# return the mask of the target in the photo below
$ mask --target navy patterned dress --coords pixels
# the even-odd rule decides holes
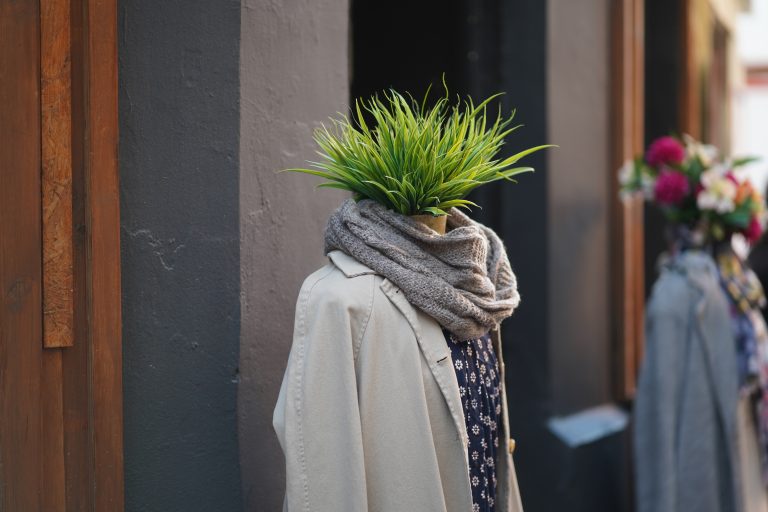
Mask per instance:
[[[501,416],[500,375],[498,362],[489,334],[476,339],[458,340],[449,331],[443,330],[451,352],[455,372],[457,377],[469,441],[468,448],[469,473],[473,502],[472,512],[491,512],[495,511],[496,479],[496,456],[499,445],[499,430],[501,426]]]

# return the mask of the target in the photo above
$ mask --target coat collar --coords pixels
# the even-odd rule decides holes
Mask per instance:
[[[418,343],[432,373],[443,395],[452,417],[456,428],[465,446],[468,442],[468,438],[457,378],[453,367],[451,353],[439,324],[433,319],[410,304],[400,289],[385,277],[380,287],[385,294],[406,319],[412,328]]]
[[[355,277],[363,275],[376,274],[376,272],[371,269],[340,250],[335,250],[328,253],[329,258],[337,268],[338,268],[349,278]]]

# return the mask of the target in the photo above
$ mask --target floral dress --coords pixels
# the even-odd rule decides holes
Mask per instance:
[[[489,334],[476,339],[459,340],[444,329],[445,338],[450,348],[455,372],[457,377],[468,437],[468,448],[469,474],[472,492],[473,512],[493,512],[495,508],[495,499],[497,483],[496,474],[496,456],[499,445],[499,430],[501,426],[501,415],[500,375],[498,362]]]
[[[751,399],[758,438],[763,481],[768,486],[768,331],[760,310],[765,304],[766,299],[761,285],[757,277],[744,261],[731,250],[722,250],[717,256],[721,284],[729,301],[733,323],[732,327],[736,343],[739,378],[741,394]]]

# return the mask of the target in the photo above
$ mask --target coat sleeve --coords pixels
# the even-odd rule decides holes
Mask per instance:
[[[675,441],[679,407],[682,367],[689,338],[687,314],[690,300],[678,278],[657,287],[649,304],[646,320],[646,337],[645,354],[635,399],[634,420],[634,439],[637,491],[637,512],[661,512],[677,510],[676,451]]]
[[[273,423],[285,456],[286,468],[286,491],[284,509],[290,512],[315,512],[319,511],[362,512],[367,510],[365,470],[355,368],[355,347],[364,332],[363,318],[371,312],[351,304],[348,286],[343,294],[326,281],[334,278],[326,276],[314,282],[304,282],[297,305],[292,348],[274,414]]]

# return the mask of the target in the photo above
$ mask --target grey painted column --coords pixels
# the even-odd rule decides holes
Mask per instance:
[[[236,396],[240,318],[238,185],[239,73],[240,3],[236,1],[182,0],[119,0],[119,34],[120,190],[121,197],[126,511],[131,512],[187,512],[240,511],[242,507],[237,440]]]
[[[316,181],[304,175],[274,173],[279,169],[302,165],[306,159],[314,159],[313,128],[330,116],[347,108],[349,92],[348,63],[348,0],[293,1],[278,4],[256,0],[243,0],[241,15],[240,93],[241,109],[240,132],[240,222],[242,327],[241,331],[239,409],[240,456],[246,510],[280,510],[284,485],[284,461],[270,422],[291,343],[295,301],[303,278],[324,263],[322,232],[329,214],[345,196],[326,190],[315,190]]]
[[[610,69],[609,25],[610,2],[606,0],[585,0],[577,3],[566,0],[551,0],[548,4],[547,78],[548,98],[548,142],[561,145],[548,153],[548,231],[549,259],[548,301],[550,321],[551,368],[554,410],[558,414],[569,414],[610,400],[610,281],[610,226],[609,219],[611,174],[616,171],[610,168]]]

